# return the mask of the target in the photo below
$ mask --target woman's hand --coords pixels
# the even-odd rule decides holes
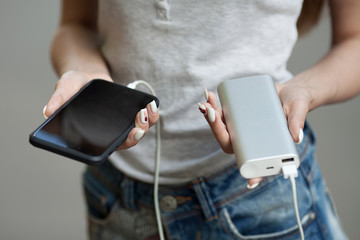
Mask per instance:
[[[43,112],[44,117],[47,118],[51,115],[85,85],[90,81],[97,78],[107,80],[112,82],[113,81],[109,75],[105,74],[90,74],[78,71],[68,71],[61,76],[56,85],[55,90],[53,94],[50,98],[48,104],[44,107]],[[135,128],[132,129],[128,135],[127,139],[119,146],[118,150],[125,149],[129,148],[137,144],[142,137],[147,133],[149,128],[157,122],[159,118],[158,110],[155,101],[149,103],[146,108],[142,109],[137,115],[135,121]]]
[[[128,135],[127,139],[121,144],[117,150],[120,150],[129,148],[136,145],[140,140],[143,136],[145,136],[151,126],[153,126],[159,119],[159,113],[155,101],[152,101],[143,109],[139,112],[138,113],[135,119],[135,128],[132,129]]]
[[[43,110],[44,117],[47,118],[51,115],[61,106],[67,101],[86,84],[93,79],[100,78],[105,80],[112,81],[112,80],[108,75],[102,74],[88,74],[83,72],[77,71],[68,71],[63,74],[60,78],[56,84],[55,89],[53,94],[50,98],[47,104]]]
[[[313,101],[313,95],[314,89],[311,89],[300,83],[295,82],[295,78],[283,84],[276,84],[276,86],[280,99],[286,118],[288,123],[288,127],[293,139],[296,143],[300,143],[302,140],[303,134],[302,130],[304,127],[306,117],[308,113],[311,109],[311,104]]]
[[[300,85],[294,84],[290,81],[284,84],[280,84],[276,85],[277,90],[284,110],[285,115],[288,121],[288,126],[294,141],[298,143],[301,142],[303,135],[302,129],[303,129],[306,116],[309,110],[312,99],[311,91]],[[234,153],[231,143],[230,135],[229,134],[221,107],[217,104],[216,95],[212,92],[205,90],[205,96],[206,102],[198,104],[200,110],[204,115],[208,123],[223,151],[230,154]],[[262,178],[248,179],[248,188],[254,188],[258,185]]]
[[[212,92],[205,90],[204,95],[207,102],[198,104],[199,109],[204,116],[213,132],[216,139],[225,153],[232,154],[234,153],[231,143],[230,137],[225,121],[223,112],[221,108],[217,103],[216,99],[216,95]],[[251,179],[248,179],[248,183],[247,187],[250,189],[256,188],[262,179],[263,178],[255,178]]]

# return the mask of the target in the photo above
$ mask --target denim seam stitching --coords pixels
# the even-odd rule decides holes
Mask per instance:
[[[316,164],[313,164],[312,168],[309,171],[307,175],[301,164],[299,168],[305,178],[306,178],[308,186],[311,186],[311,182],[313,177],[312,177],[316,169]],[[307,153],[309,148],[311,144],[311,134],[310,130],[307,130],[308,140],[305,147],[300,156],[300,158],[301,160],[303,157],[304,161],[307,156]],[[315,159],[314,160],[315,162]]]
[[[237,238],[245,240],[260,239],[285,239],[291,236],[293,236],[299,233],[298,226],[296,225],[283,231],[279,231],[278,233],[268,234],[258,234],[250,236],[246,236],[241,234],[236,227],[231,218],[226,208],[224,208],[220,218],[221,224],[223,228],[226,233],[229,233],[228,229],[226,228],[230,228],[230,232],[230,234],[236,237]],[[316,216],[313,210],[302,217],[302,221],[301,219],[302,224],[306,223],[307,224],[303,226],[305,231],[312,223],[313,223],[316,218]],[[223,222],[227,223],[225,226]],[[231,223],[234,226],[230,226]],[[224,220],[223,218],[225,218],[225,222]],[[233,228],[235,229],[231,230]],[[284,236],[279,236],[282,235]]]
[[[183,219],[194,216],[198,216],[200,211],[200,210],[196,211],[191,211],[187,212],[177,213],[174,215],[162,216],[164,223],[169,224],[173,223],[175,221]]]
[[[239,191],[233,194],[222,200],[215,203],[214,202],[214,207],[219,208],[234,201],[238,200],[238,196],[239,197],[243,198],[251,194],[255,194],[260,190],[262,190],[268,188],[280,178],[282,177],[281,175],[273,177],[265,178],[264,178],[258,187],[254,189],[246,189],[248,188]]]
[[[199,200],[201,207],[201,208],[204,212],[205,218],[206,216],[207,221],[209,221],[213,220],[217,218],[216,213],[216,209],[215,209],[211,200],[203,190],[204,186],[204,182],[202,181],[198,182],[200,183],[194,184],[194,189]]]

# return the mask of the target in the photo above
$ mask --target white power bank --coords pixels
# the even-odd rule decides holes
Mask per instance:
[[[218,87],[218,92],[232,144],[240,171],[241,175],[246,178],[253,178],[274,175],[278,174],[282,172],[282,166],[288,164],[294,164],[297,168],[300,163],[296,148],[287,126],[287,123],[275,85],[271,77],[267,75],[260,75],[224,81]]]

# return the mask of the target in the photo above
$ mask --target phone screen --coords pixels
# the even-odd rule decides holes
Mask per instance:
[[[43,124],[34,132],[31,139],[37,141],[35,145],[66,155],[72,157],[87,156],[90,158],[85,160],[91,161],[93,156],[100,156],[111,150],[114,151],[121,142],[126,139],[129,132],[134,126],[134,121],[137,113],[149,103],[154,100],[158,103],[156,97],[146,93],[128,88],[121,85],[103,80],[93,80],[88,84],[75,96],[65,104]],[[39,146],[40,143],[45,146]]]

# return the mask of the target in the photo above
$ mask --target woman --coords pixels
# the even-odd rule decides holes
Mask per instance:
[[[287,118],[290,132],[295,142],[299,142],[299,137],[303,128],[304,139],[297,147],[301,160],[297,187],[300,215],[306,239],[346,239],[325,189],[325,185],[313,154],[315,138],[305,119],[308,112],[322,105],[347,100],[360,92],[360,71],[357,67],[360,29],[358,25],[360,3],[348,0],[329,0],[333,26],[333,47],[318,64],[293,77],[286,69],[286,64],[297,38],[296,24],[303,5],[303,12],[299,20],[307,28],[307,16],[314,7],[306,8],[311,2],[277,0],[267,1],[172,1],[165,0],[141,1],[110,0],[106,1],[63,0],[62,19],[52,45],[52,60],[59,77],[55,91],[44,110],[45,115],[49,116],[87,82],[95,77],[126,84],[138,79],[145,79],[154,87],[161,102],[160,114],[162,119],[162,144],[159,193],[162,221],[167,239],[300,239],[293,208],[290,183],[281,176],[247,180],[240,176],[235,162],[230,140],[223,117],[214,92],[218,84],[227,79],[266,73],[273,77]],[[148,107],[136,116],[136,125],[118,151],[102,166],[88,168],[84,176],[84,189],[89,211],[89,235],[91,239],[156,239],[158,235],[154,214],[152,195],[155,152],[155,132],[150,128],[159,119],[159,110]],[[211,130],[196,111],[197,102],[202,102],[199,106],[210,126]],[[203,100],[199,94],[204,88],[208,89]]]

